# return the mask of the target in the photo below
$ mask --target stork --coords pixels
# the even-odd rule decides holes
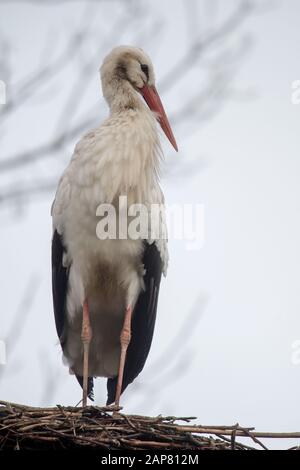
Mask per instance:
[[[99,238],[96,234],[97,218],[97,208],[101,204],[111,204],[119,211],[117,201],[120,196],[126,196],[129,204],[140,203],[149,207],[153,204],[164,204],[164,198],[159,182],[159,171],[161,152],[157,121],[177,152],[177,145],[155,85],[153,66],[147,54],[140,48],[121,46],[113,49],[105,59],[100,69],[103,94],[111,113],[101,126],[85,134],[77,144],[70,162],[60,179],[51,212],[53,221],[52,256],[52,288],[56,328],[62,349],[64,362],[69,366],[70,373],[75,375],[83,390],[83,406],[87,405],[87,398],[93,399],[93,377],[107,377],[107,405],[114,403],[119,407],[120,395],[142,370],[149,352],[153,335],[161,275],[166,273],[168,256],[167,242],[164,237],[152,239],[150,235],[143,238]],[[164,223],[160,212],[153,224]]]

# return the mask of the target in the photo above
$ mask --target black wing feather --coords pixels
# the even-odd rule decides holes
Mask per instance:
[[[52,244],[52,285],[53,303],[55,319],[56,328],[59,339],[63,346],[63,337],[65,322],[65,309],[67,292],[68,278],[68,273],[66,267],[63,266],[63,259],[64,249],[61,235],[55,230],[53,235]]]
[[[52,284],[53,302],[55,321],[57,333],[62,347],[63,348],[65,341],[66,311],[66,303],[68,283],[68,272],[67,268],[63,266],[63,257],[65,250],[63,245],[62,236],[55,230],[53,235],[52,244]],[[88,397],[93,401],[93,377],[88,377]],[[82,388],[83,385],[83,377],[76,375],[76,377]]]
[[[142,371],[149,353],[152,341],[155,324],[157,308],[158,297],[162,271],[162,262],[160,254],[155,243],[150,244],[146,243],[143,256],[143,262],[145,270],[144,280],[145,290],[140,293],[133,314],[131,328],[132,332],[131,339],[127,352],[123,378],[122,393],[126,388],[138,375]],[[117,383],[117,376],[107,380],[107,390],[108,392],[107,405],[114,403]]]

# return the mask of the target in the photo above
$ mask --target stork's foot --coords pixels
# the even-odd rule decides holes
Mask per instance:
[[[90,323],[89,310],[88,304],[85,299],[83,306],[83,311],[82,332],[81,337],[83,345],[83,394],[82,405],[84,408],[87,404],[88,388],[88,383],[89,371],[88,367],[89,359],[89,348],[92,337],[92,331]]]
[[[110,404],[112,405],[107,406],[107,411],[112,413],[112,417],[115,418],[120,418],[122,417],[122,413],[123,407],[121,406],[117,406],[114,404]]]
[[[124,322],[120,337],[121,350],[119,368],[118,375],[118,379],[115,398],[115,406],[119,406],[121,391],[122,393],[122,388],[124,369],[127,349],[131,339],[131,327],[132,309],[129,305],[126,310],[125,315]],[[114,414],[118,412],[114,412]]]

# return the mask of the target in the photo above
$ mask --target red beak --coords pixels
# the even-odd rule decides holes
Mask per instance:
[[[158,120],[162,129],[172,145],[176,151],[178,151],[178,147],[167,117],[162,103],[159,96],[158,92],[154,86],[145,85],[141,88],[141,92],[146,102],[151,110],[158,114]]]

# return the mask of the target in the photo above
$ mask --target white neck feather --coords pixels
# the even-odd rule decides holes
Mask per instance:
[[[95,201],[112,203],[120,195],[127,195],[131,201],[135,203],[153,201],[153,189],[158,186],[160,161],[162,155],[155,115],[140,102],[141,106],[137,109],[124,109],[120,111],[111,110],[111,114],[101,127],[88,134],[77,146],[75,150],[75,158],[80,153],[81,170],[76,173],[76,178],[81,187],[85,187],[87,191],[93,193]]]
[[[156,119],[153,113],[145,107],[138,97],[139,106],[133,109],[125,109],[121,111],[112,111],[110,120],[114,122],[118,128],[118,135],[116,143],[119,151],[114,155],[109,163],[115,169],[111,183],[111,191],[116,196],[123,193],[134,198],[136,202],[143,202],[151,199],[151,192],[158,182],[160,166],[160,160],[162,154],[159,139]]]

